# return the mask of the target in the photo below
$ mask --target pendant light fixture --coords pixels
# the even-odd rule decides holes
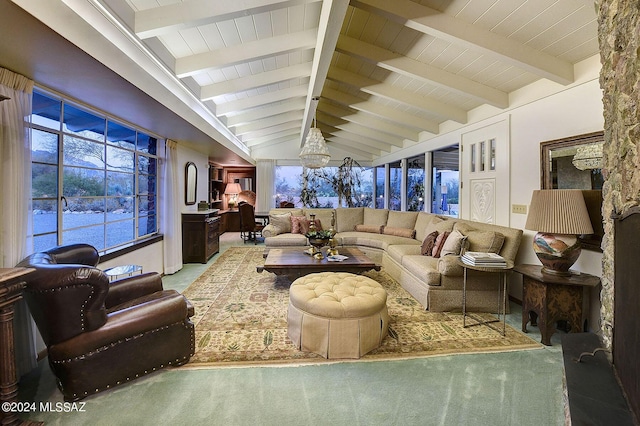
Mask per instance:
[[[327,165],[330,159],[330,155],[323,136],[319,128],[316,127],[316,122],[315,109],[314,112],[314,120],[313,125],[310,129],[305,141],[305,143],[299,155],[302,165],[305,167],[314,169],[323,167]],[[313,99],[316,103],[315,108],[317,108],[317,101],[319,101],[319,97],[314,97]]]

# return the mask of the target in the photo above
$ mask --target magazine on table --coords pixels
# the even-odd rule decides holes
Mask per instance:
[[[507,267],[507,262],[503,257],[496,253],[481,252],[477,252],[467,251],[461,257],[462,262],[474,266],[502,267]]]

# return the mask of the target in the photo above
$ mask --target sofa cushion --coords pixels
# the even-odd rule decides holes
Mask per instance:
[[[405,228],[413,230],[415,226],[416,220],[419,212],[409,212],[393,211],[389,211],[389,212],[386,224],[387,227],[396,228]]]
[[[275,214],[269,213],[269,224],[272,225],[276,229],[272,232],[276,233],[274,235],[291,232],[291,212],[287,212],[282,214]]]
[[[460,255],[461,250],[466,241],[467,237],[457,230],[455,230],[450,233],[445,242],[440,253],[440,257],[443,257],[447,255],[453,255],[457,256]]]
[[[412,240],[415,236],[415,230],[413,229],[393,227],[387,226],[383,226],[382,229],[382,233],[386,235],[391,235],[403,237],[408,238],[412,238]]]
[[[353,231],[356,225],[360,225],[364,223],[364,207],[359,207],[357,208],[339,208],[335,209],[336,215],[336,231],[339,232]]]
[[[361,232],[354,231],[338,233],[336,236],[343,246],[347,246],[358,245],[366,247],[369,247],[386,250],[389,246],[397,244],[414,245],[420,246],[419,242],[413,239],[396,236]]]
[[[335,209],[329,208],[320,208],[316,209],[304,209],[304,214],[309,220],[311,214],[314,214],[316,221],[320,221],[325,229],[329,229],[331,224],[332,216]]]
[[[499,253],[504,243],[505,238],[503,234],[495,231],[481,231],[465,223],[460,222],[455,224],[454,229],[458,231],[467,237],[467,246],[469,251]]]
[[[386,252],[388,256],[395,260],[398,264],[402,264],[402,258],[406,255],[416,255],[420,254],[420,245],[392,245],[387,248]]]
[[[364,219],[363,224],[368,225],[377,225],[379,226],[386,225],[389,211],[390,210],[382,209],[364,208]]]
[[[436,239],[438,235],[438,231],[433,231],[425,237],[421,245],[421,250],[420,254],[422,255],[426,255],[431,256]]]
[[[414,228],[416,230],[416,234],[415,238],[419,241],[423,241],[429,233],[426,232],[426,228],[435,216],[434,214],[423,212],[419,212],[417,216]]]
[[[424,256],[417,254],[419,255],[405,255],[402,259],[402,266],[408,271],[429,285],[440,285],[440,273],[437,268],[438,260],[430,256]]]
[[[450,220],[446,220],[436,216],[434,216],[431,221],[428,225],[425,231],[427,235],[435,231],[436,231],[440,234],[446,231],[451,232],[456,221]]]
[[[278,235],[269,237],[265,237],[265,245],[268,247],[276,247],[299,246],[307,246],[307,239],[304,235],[300,234],[285,233]]]
[[[384,226],[371,225],[357,224],[359,225],[355,225],[355,227],[353,230],[360,232],[365,232],[372,233],[381,234],[384,227]]]

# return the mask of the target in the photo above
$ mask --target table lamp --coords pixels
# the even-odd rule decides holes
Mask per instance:
[[[537,231],[533,241],[533,249],[543,266],[542,272],[547,273],[567,276],[572,274],[568,271],[581,254],[581,245],[577,235],[594,233],[581,190],[561,189],[552,190],[534,190],[525,227],[526,229]]]
[[[226,186],[224,194],[226,195],[230,195],[230,198],[228,202],[230,208],[232,209],[236,207],[237,205],[237,196],[242,190],[239,184],[237,183],[230,183]]]

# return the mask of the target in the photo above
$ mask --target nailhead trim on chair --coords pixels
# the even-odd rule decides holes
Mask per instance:
[[[84,332],[86,329],[86,322],[85,312],[87,303],[91,300],[95,292],[93,285],[87,284],[71,284],[63,287],[59,287],[51,289],[33,290],[27,288],[27,291],[34,294],[41,293],[59,292],[64,290],[68,290],[75,287],[89,287],[91,291],[87,298],[84,301],[81,306],[80,315],[81,330]]]
[[[195,352],[195,341],[194,332],[191,335],[191,350],[189,356],[185,356],[181,358],[178,358],[174,361],[167,362],[167,366],[182,362],[189,359]],[[142,333],[131,337],[134,338],[138,338],[146,334],[155,332],[166,329],[175,325],[182,325],[188,328],[183,321],[182,321]],[[87,354],[90,355],[97,353],[107,348],[131,339],[120,340],[105,346]],[[73,361],[85,356],[84,354],[83,356],[71,358],[66,360],[52,361],[54,363],[63,363]],[[106,384],[104,390],[108,389],[112,386],[117,386],[123,383],[122,381],[118,381],[114,384]],[[153,371],[164,368],[166,364],[160,364],[160,365],[152,368]],[[99,393],[102,389],[97,388],[91,393]],[[88,396],[90,392],[83,392],[82,398]],[[73,394],[73,398],[79,398],[79,394]],[[137,373],[134,378],[139,378],[141,373]],[[127,377],[125,382],[131,381],[131,377]],[[148,370],[145,370],[143,375],[148,374]]]

